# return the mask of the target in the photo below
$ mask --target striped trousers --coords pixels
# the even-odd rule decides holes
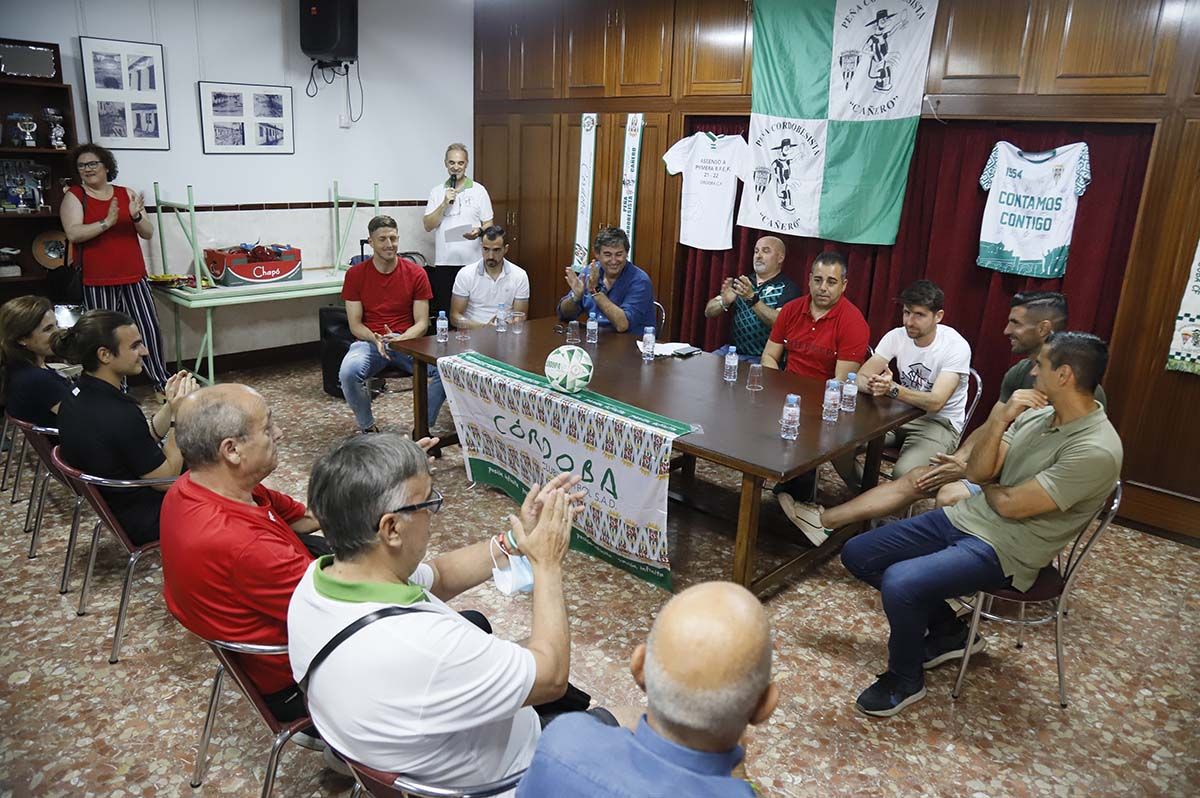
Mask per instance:
[[[84,286],[84,305],[87,310],[104,309],[125,313],[134,319],[149,353],[142,359],[147,374],[158,390],[163,391],[170,374],[165,366],[163,339],[148,281],[143,277],[139,282],[124,285]]]

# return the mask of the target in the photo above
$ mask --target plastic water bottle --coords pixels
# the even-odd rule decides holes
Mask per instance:
[[[598,321],[595,311],[589,313],[589,317],[586,326],[586,343],[593,344],[598,343]]]
[[[856,373],[851,372],[847,375],[847,379],[841,388],[841,399],[840,408],[842,412],[855,412],[858,389],[856,382]]]
[[[837,421],[842,398],[842,394],[841,383],[836,379],[829,379],[826,384],[823,400],[822,415],[823,421],[828,422]]]
[[[436,323],[436,340],[440,343],[446,343],[449,339],[449,324],[445,310],[439,311]]]
[[[783,440],[796,440],[798,436],[800,417],[799,396],[795,394],[787,394],[780,421],[781,430],[780,435]]]
[[[730,346],[724,358],[724,365],[723,380],[727,383],[732,383],[737,382],[739,361],[735,346]]]
[[[506,332],[507,328],[507,307],[502,303],[497,306],[496,321],[496,332],[501,333]]]
[[[653,360],[656,340],[655,335],[655,328],[651,326],[646,326],[644,330],[642,341],[643,345],[642,359],[648,362]]]

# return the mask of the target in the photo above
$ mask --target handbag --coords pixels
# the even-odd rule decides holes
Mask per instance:
[[[69,256],[61,266],[48,271],[46,279],[48,295],[58,304],[81,305],[84,299],[83,282],[83,244],[72,244],[69,249]],[[86,193],[81,191],[81,204],[86,215]]]

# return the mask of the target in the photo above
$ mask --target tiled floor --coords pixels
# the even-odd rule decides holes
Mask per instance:
[[[928,698],[892,720],[871,720],[853,711],[853,698],[884,666],[886,625],[874,593],[852,579],[834,559],[768,600],[776,641],[775,673],[784,693],[779,711],[749,739],[748,773],[770,795],[1131,796],[1200,795],[1200,702],[1196,675],[1200,672],[1200,550],[1118,527],[1100,544],[1079,583],[1068,628],[1069,709],[1057,707],[1052,632],[1036,630],[1019,651],[1009,630],[990,628],[991,649],[974,661],[962,699],[950,700],[953,667],[931,673]],[[121,663],[107,664],[124,559],[114,540],[102,539],[89,615],[77,618],[78,585],[89,547],[79,545],[72,593],[61,595],[56,590],[65,547],[68,502],[54,488],[39,557],[27,560],[28,537],[21,532],[26,505],[0,500],[0,550],[9,564],[0,574],[4,635],[0,653],[0,795],[256,795],[270,740],[244,698],[227,686],[203,788],[187,786],[215,660],[164,609],[157,558],[148,558],[136,580]],[[626,667],[632,647],[643,639],[665,593],[584,555],[570,553],[567,564],[573,647],[572,680],[607,704],[627,704],[639,698]],[[272,485],[303,497],[308,467],[316,455],[354,426],[344,404],[322,395],[316,366],[290,365],[224,376],[252,384],[267,396],[286,435]],[[478,538],[512,508],[506,497],[469,487],[454,449],[436,467],[435,479],[449,501],[438,519],[433,548],[443,551]],[[672,506],[672,553],[680,586],[730,574],[731,524]],[[321,769],[321,756],[288,745],[278,774],[277,796],[348,795],[349,781]],[[529,632],[529,597],[507,599],[486,584],[457,600],[456,606],[481,608],[505,637],[518,638]],[[411,394],[397,393],[377,400],[384,426],[407,430]],[[788,548],[784,538],[765,532],[766,560]],[[703,477],[732,487],[733,473],[701,468]],[[771,502],[763,513],[766,528],[786,525]]]

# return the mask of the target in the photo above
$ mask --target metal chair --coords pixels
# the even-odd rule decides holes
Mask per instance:
[[[68,549],[73,550],[75,533],[77,533],[79,518],[84,500],[72,487],[51,461],[51,452],[58,438],[58,429],[49,427],[41,427],[6,415],[6,424],[22,433],[32,447],[42,467],[35,470],[30,503],[26,513],[25,532],[32,532],[28,558],[36,558],[43,521],[47,488],[52,479],[67,487],[73,494],[75,501],[72,522],[72,537],[69,541]],[[68,571],[64,570],[63,582],[60,586],[60,592],[66,592],[65,583]],[[70,558],[65,566],[69,568]]]
[[[350,798],[358,798],[365,793],[373,798],[485,798],[503,793],[514,789],[524,774],[523,770],[495,781],[470,787],[449,787],[424,784],[404,775],[373,769],[344,756],[339,752],[333,752],[350,768],[356,783]]]
[[[135,488],[168,485],[174,482],[178,477],[132,480],[108,479],[84,473],[66,463],[61,457],[61,447],[55,446],[50,453],[51,463],[65,478],[77,494],[83,496],[99,517],[93,530],[87,568],[83,582],[77,616],[86,614],[92,576],[97,555],[101,528],[107,525],[128,553],[128,557],[109,663],[114,664],[118,662],[135,566],[144,554],[159,550],[158,540],[140,545],[134,544],[110,508],[100,488]],[[71,540],[68,545],[68,563],[63,576],[64,593],[78,520],[76,515],[76,523],[73,527]]]
[[[983,385],[981,375],[973,368],[969,368],[969,383],[974,386],[974,395],[969,401],[964,415],[963,432],[968,427],[980,400],[982,395]],[[900,455],[900,447],[884,447],[882,454],[882,459],[893,464],[897,461]],[[892,479],[890,474],[880,474],[881,479]],[[970,394],[970,385],[967,390]]]
[[[8,479],[12,466],[15,452],[16,460],[16,470],[13,476],[12,493],[9,504],[19,504],[19,486],[23,469],[23,465],[26,455],[28,442],[24,435],[17,435],[20,431],[14,423],[15,419],[6,413],[5,418],[6,426],[11,432],[10,444],[5,464],[3,482],[0,490],[7,489]]]
[[[287,645],[265,645],[212,640],[204,640],[218,659],[218,665],[213,678],[209,704],[198,748],[191,787],[200,788],[208,765],[208,748],[220,700],[225,672],[231,674],[240,690],[251,702],[260,718],[275,736],[268,759],[261,794],[261,798],[269,798],[272,792],[282,748],[293,736],[311,725],[310,717],[305,716],[286,723],[277,720],[266,704],[261,692],[248,677],[237,657],[245,655],[287,655]]]
[[[1084,559],[1110,524],[1117,512],[1122,498],[1122,485],[1118,480],[1107,502],[1081,530],[1068,550],[1059,553],[1056,564],[1048,565],[1042,569],[1033,585],[1026,591],[1007,589],[977,592],[972,599],[962,601],[973,610],[967,640],[974,641],[981,618],[1018,625],[1017,648],[1023,648],[1023,627],[1055,623],[1056,651],[1060,707],[1067,707],[1063,640],[1063,623],[1067,613],[1068,596]],[[1015,619],[991,613],[992,602],[996,599],[1019,604],[1019,616]],[[969,645],[962,660],[952,694],[955,699],[959,696],[971,656]],[[1026,604],[1053,604],[1045,614],[1034,618],[1026,618]]]
[[[666,334],[667,315],[665,307],[657,301],[654,302],[656,317],[657,326],[656,331],[657,335],[661,336]]]

